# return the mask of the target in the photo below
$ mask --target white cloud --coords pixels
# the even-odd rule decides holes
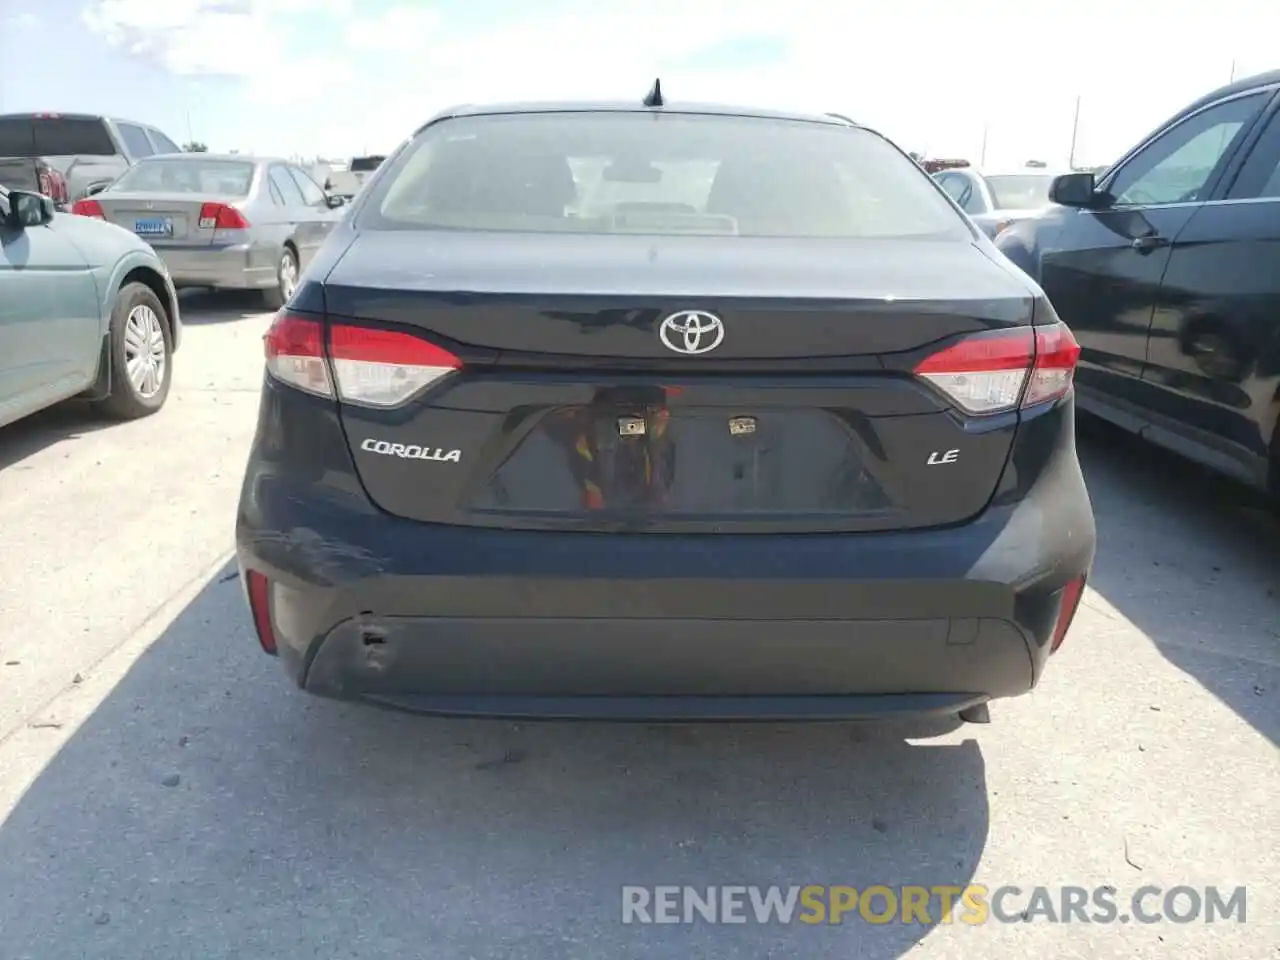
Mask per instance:
[[[556,13],[531,2],[486,23],[457,22],[446,13],[409,3],[367,15],[354,0],[96,0],[89,21],[105,36],[182,74],[223,73],[246,80],[245,136],[259,149],[348,152],[361,148],[388,150],[436,110],[458,102],[522,99],[639,98],[660,70],[668,97],[838,111],[877,126],[908,148],[976,158],[987,126],[989,159],[997,162],[1066,161],[1076,97],[1082,97],[1078,158],[1103,163],[1189,100],[1227,80],[1234,59],[1240,75],[1274,61],[1273,38],[1280,33],[1280,6],[1251,0],[1219,0],[1212,18],[1190,0],[1164,0],[1157,15],[1145,5],[1114,4],[1113,0],[973,0],[959,6],[904,0],[885,5],[864,0],[643,0],[580,0],[576,9]],[[765,35],[786,41],[785,61],[734,69],[662,68],[726,40]],[[302,16],[343,37],[339,49],[289,43]],[[288,105],[292,123],[281,123],[280,105]]]
[[[0,23],[7,27],[27,30],[36,28],[41,25],[41,21],[34,13],[28,12],[24,12],[8,18],[0,22]]]
[[[235,0],[98,0],[84,10],[84,21],[110,43],[134,55],[155,60],[178,75],[216,75],[249,76],[257,72],[264,59],[278,52],[278,46],[268,29],[264,13],[252,3]]]
[[[415,7],[399,6],[391,8],[372,18],[356,20],[345,29],[344,38],[348,46],[358,51],[371,51],[409,53],[430,45],[439,32],[441,17],[437,11],[428,7]]]

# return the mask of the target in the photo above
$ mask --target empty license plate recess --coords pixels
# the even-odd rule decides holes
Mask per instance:
[[[772,514],[787,515],[841,514],[885,508],[887,498],[864,468],[863,451],[850,430],[828,411],[808,409],[747,411],[721,408],[682,409],[678,411],[582,407],[564,409],[542,419],[491,474],[470,507],[488,512],[578,515],[583,509],[640,511],[650,516],[683,517]]]

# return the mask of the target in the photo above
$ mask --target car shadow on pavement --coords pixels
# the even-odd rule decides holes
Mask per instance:
[[[1262,496],[1087,415],[1079,421],[1080,452],[1096,515],[1100,543],[1089,586],[1152,640],[1164,656],[1274,743],[1280,744],[1280,522],[1267,508]]]
[[[270,312],[264,303],[260,294],[255,291],[216,291],[200,289],[191,289],[180,292],[180,309],[184,326],[197,326],[224,323],[250,319]]]
[[[609,958],[802,956],[806,958],[899,958],[928,933],[931,924],[870,924],[851,913],[839,924],[622,924],[623,885],[964,885],[972,879],[987,840],[989,814],[983,757],[974,739],[937,741],[938,725],[651,725],[482,721],[422,717],[308,698],[255,645],[238,583],[229,568],[216,576],[139,659],[33,782],[0,830],[0,921],[6,957],[254,957]]]
[[[115,421],[102,417],[86,402],[75,400],[69,400],[31,415],[0,429],[0,469],[26,469],[20,464],[29,457],[61,442],[74,440],[83,435],[119,425]]]

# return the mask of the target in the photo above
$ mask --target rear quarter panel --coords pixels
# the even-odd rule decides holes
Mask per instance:
[[[1063,212],[1055,209],[1039,215],[1019,220],[1001,232],[994,242],[995,248],[1039,285],[1041,278],[1041,258],[1045,249],[1050,249],[1061,232]]]
[[[293,222],[289,208],[279,206],[272,201],[265,167],[260,167],[255,176],[254,186],[249,198],[244,205],[244,214],[251,224],[249,235],[255,265],[268,265],[274,270],[286,242],[292,242],[300,251],[299,240],[296,236],[298,225]]]

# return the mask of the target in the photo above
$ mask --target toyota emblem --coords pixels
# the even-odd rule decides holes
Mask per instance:
[[[676,312],[668,316],[662,321],[658,331],[660,340],[669,349],[679,354],[692,355],[707,353],[720,345],[725,335],[724,326],[720,318],[710,312],[689,310]]]

